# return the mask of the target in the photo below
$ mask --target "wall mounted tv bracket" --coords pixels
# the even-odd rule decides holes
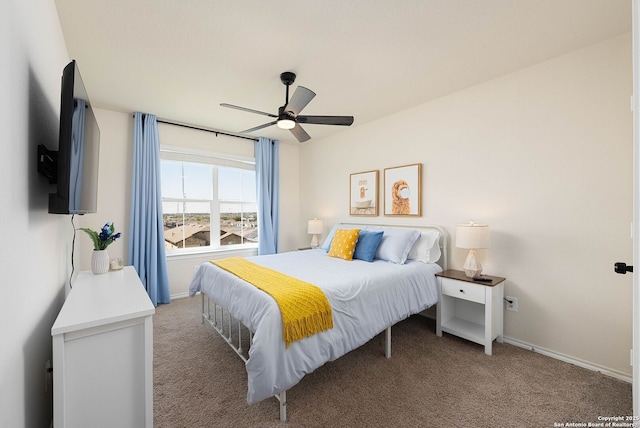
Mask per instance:
[[[38,158],[37,163],[37,171],[42,175],[48,178],[50,184],[54,184],[57,183],[57,175],[58,155],[58,151],[49,150],[43,145],[38,145],[38,149],[37,154]]]

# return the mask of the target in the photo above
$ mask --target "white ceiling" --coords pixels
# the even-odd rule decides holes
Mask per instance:
[[[285,70],[298,74],[291,93],[299,83],[318,94],[301,114],[314,115],[354,115],[354,127],[441,96],[627,32],[631,31],[631,0],[234,0],[110,0],[106,1],[55,0],[70,57],[76,59],[93,106],[125,112],[143,111],[165,119],[234,133],[271,121],[268,117],[221,107],[222,102],[273,113],[285,102],[285,88],[278,76]],[[339,126],[303,125],[313,140],[347,129]],[[252,134],[298,144],[289,132],[272,126]]]

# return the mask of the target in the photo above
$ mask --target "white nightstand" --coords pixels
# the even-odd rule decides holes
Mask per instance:
[[[463,271],[453,270],[447,270],[436,275],[439,280],[440,301],[437,306],[436,317],[436,334],[441,337],[443,331],[480,344],[484,345],[486,355],[492,355],[492,343],[494,339],[501,343],[503,342],[503,308],[504,284],[505,278],[483,275],[484,278],[490,278],[492,282],[479,282],[467,277]]]

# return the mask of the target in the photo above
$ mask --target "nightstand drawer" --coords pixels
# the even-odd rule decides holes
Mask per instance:
[[[442,294],[466,300],[483,304],[485,303],[485,293],[486,287],[484,286],[446,278],[441,278],[442,288]]]

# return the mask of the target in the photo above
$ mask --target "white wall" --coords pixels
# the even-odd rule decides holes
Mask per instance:
[[[4,244],[0,248],[1,288],[0,314],[0,427],[48,427],[52,418],[52,401],[51,384],[45,392],[45,362],[53,357],[50,330],[63,302],[65,283],[70,272],[70,246],[72,231],[68,217],[48,214],[48,193],[54,190],[36,171],[37,144],[44,144],[52,149],[57,148],[61,73],[69,59],[53,1],[10,0],[0,2],[0,56],[4,65],[0,68],[0,147],[3,156],[0,171],[0,202],[2,209],[0,231]]]
[[[97,212],[93,214],[86,214],[75,219],[76,227],[88,227],[98,231],[108,222],[113,222],[117,233],[121,231],[122,237],[109,245],[108,250],[110,258],[121,257],[126,261],[128,256],[128,240],[132,163],[133,148],[132,144],[133,126],[133,119],[131,114],[120,113],[108,110],[93,108],[100,128],[100,159],[98,185],[98,199]],[[76,271],[91,269],[91,256],[93,249],[93,245],[88,235],[82,231],[78,231],[76,237],[76,244],[74,256]]]
[[[325,229],[340,220],[413,224],[432,223],[445,226],[452,238],[457,224],[473,220],[491,225],[492,249],[481,252],[485,273],[507,277],[505,294],[519,298],[519,312],[505,312],[505,336],[597,365],[625,377],[631,374],[630,359],[632,317],[632,277],[613,274],[614,261],[632,261],[630,226],[632,214],[632,119],[630,111],[631,77],[631,38],[628,34],[467,89],[332,137],[302,145],[300,156],[301,186],[301,221],[316,216],[325,220]],[[420,162],[423,166],[422,195],[422,217],[403,220],[397,217],[348,217],[350,173],[379,169],[382,177],[384,168]],[[466,251],[451,249],[450,268],[461,268]],[[301,245],[308,238],[300,228]]]

